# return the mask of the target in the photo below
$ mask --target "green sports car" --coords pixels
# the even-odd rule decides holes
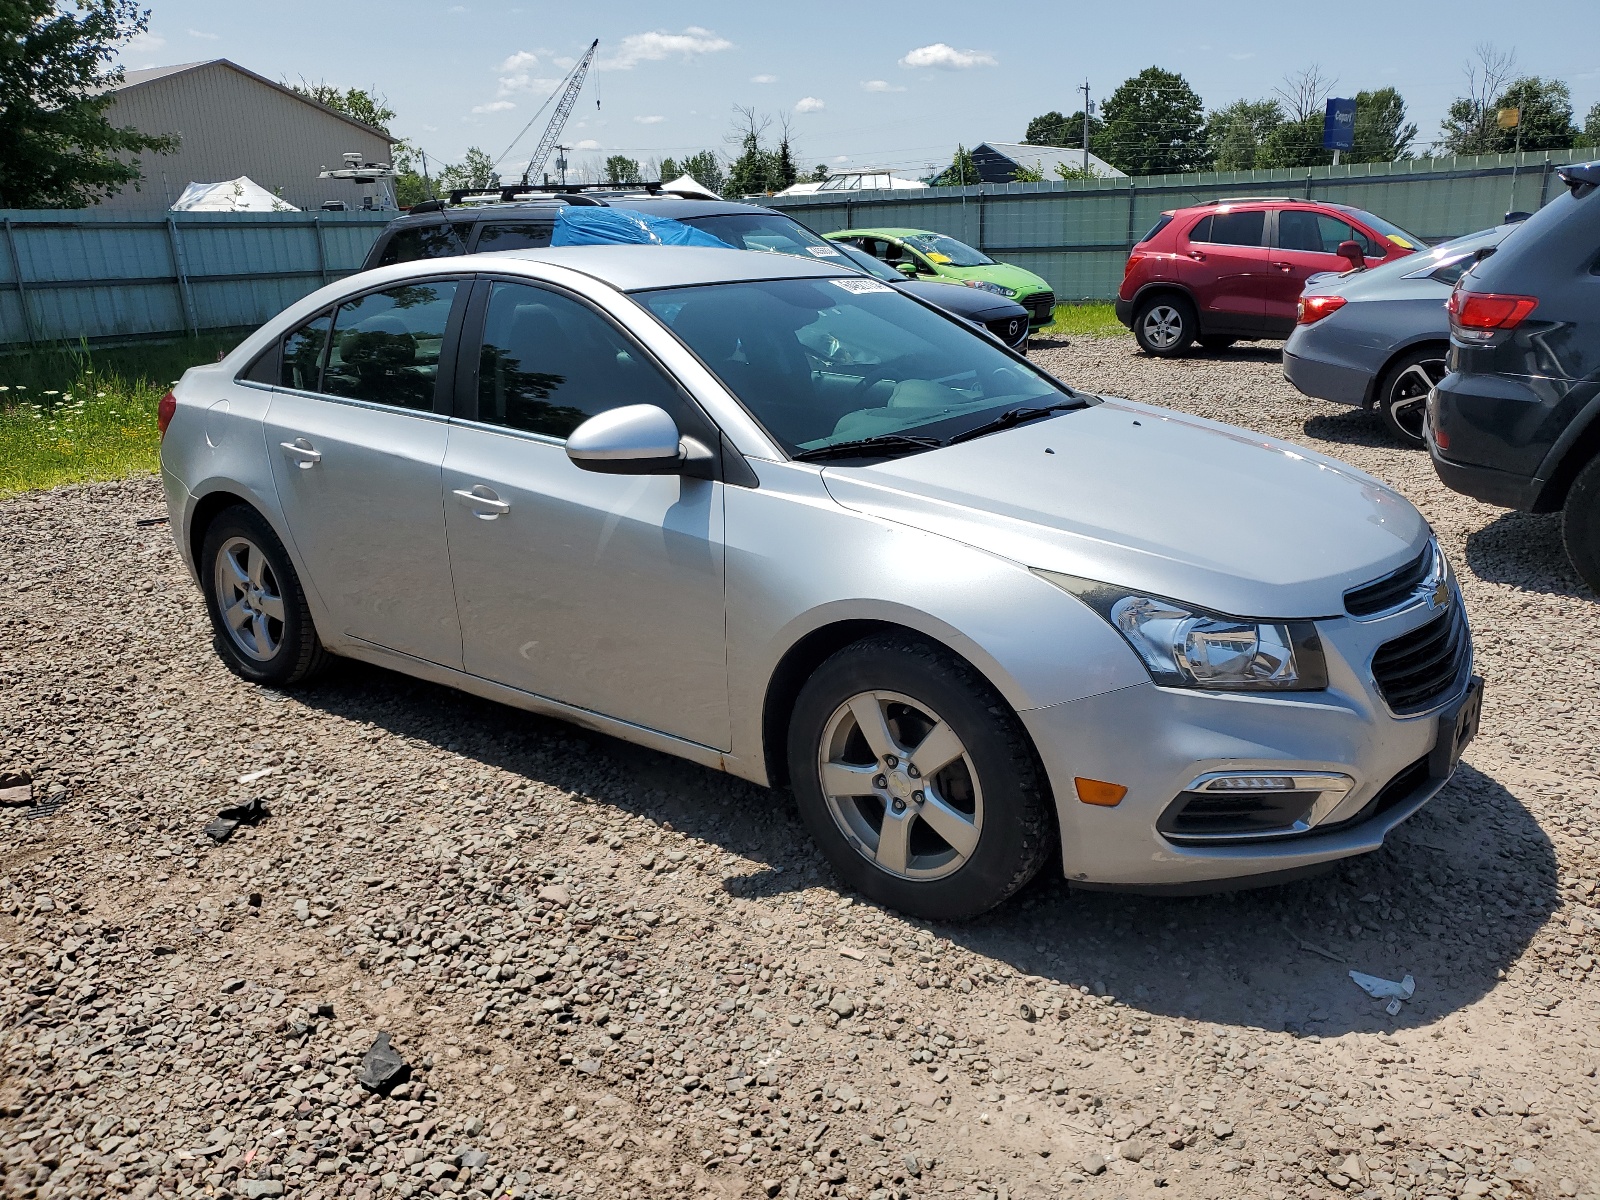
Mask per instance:
[[[824,235],[829,239],[851,243],[911,278],[959,283],[1013,299],[1030,311],[1030,329],[1037,330],[1051,322],[1055,299],[1049,284],[1037,275],[1011,264],[1001,263],[958,240],[932,231],[903,228],[846,229]]]

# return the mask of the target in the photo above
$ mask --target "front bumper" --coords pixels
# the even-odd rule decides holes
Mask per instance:
[[[1426,763],[1440,740],[1440,714],[1460,703],[1471,683],[1470,659],[1453,686],[1424,713],[1395,718],[1376,694],[1370,675],[1371,656],[1383,643],[1419,624],[1425,613],[1414,610],[1366,623],[1344,618],[1318,623],[1328,658],[1330,686],[1326,691],[1272,695],[1208,693],[1143,684],[1020,714],[1042,758],[1056,798],[1065,877],[1073,884],[1136,889],[1265,883],[1380,848],[1389,832],[1421,808],[1447,781]],[[1272,839],[1199,843],[1168,839],[1156,824],[1192,779],[1209,772],[1323,772],[1348,775],[1356,784],[1322,825],[1303,834]],[[1078,776],[1127,786],[1127,795],[1113,808],[1079,802],[1074,781]]]

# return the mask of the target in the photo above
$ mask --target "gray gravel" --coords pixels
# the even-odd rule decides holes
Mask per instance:
[[[945,928],[907,920],[842,895],[806,842],[786,798],[638,749],[364,666],[346,665],[317,687],[283,696],[242,685],[211,656],[202,609],[167,540],[158,485],[147,479],[32,495],[0,503],[0,771],[30,772],[35,803],[0,806],[0,1184],[8,1196],[103,1196],[906,1196],[1267,1197],[1600,1196],[1597,821],[1596,608],[1562,561],[1552,518],[1504,515],[1441,489],[1423,456],[1390,445],[1370,418],[1299,398],[1282,382],[1273,350],[1155,363],[1113,338],[1039,352],[1054,371],[1091,387],[1200,412],[1324,449],[1384,478],[1433,520],[1462,577],[1489,691],[1482,732],[1457,780],[1379,854],[1316,881],[1255,893],[1178,901],[1072,893],[1049,877],[984,921]],[[361,1087],[362,1059],[381,1030],[410,1067],[387,1096]],[[1346,978],[1349,969],[1416,981],[1416,995],[1394,1019]],[[219,846],[201,832],[218,811],[260,796],[272,815]],[[31,790],[0,777],[0,802]]]

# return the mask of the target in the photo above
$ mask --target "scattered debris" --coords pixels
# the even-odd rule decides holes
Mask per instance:
[[[843,957],[856,961],[863,961],[865,957],[864,951],[846,946],[839,946],[839,954]]]
[[[236,781],[241,784],[249,784],[270,776],[281,773],[282,768],[278,766],[271,766],[266,768],[238,776]]]
[[[1320,956],[1336,963],[1343,963],[1342,958],[1334,953],[1319,946],[1301,937],[1296,937],[1296,941],[1302,949]]]
[[[36,798],[26,813],[26,817],[31,820],[52,816],[64,807],[69,797],[69,791],[62,785],[57,783],[50,786],[46,799],[40,800]]]
[[[1399,982],[1393,981],[1351,970],[1349,975],[1353,982],[1370,996],[1376,999],[1389,999],[1390,1003],[1385,1007],[1390,1016],[1397,1016],[1401,1010],[1403,1002],[1413,996],[1415,989],[1415,982],[1412,976],[1408,974]]]
[[[143,527],[149,527],[168,523],[169,519],[166,515],[157,517],[138,519],[134,522],[136,526]]]
[[[410,1066],[390,1045],[390,1033],[380,1032],[362,1060],[362,1067],[357,1079],[358,1085],[381,1095],[387,1095],[388,1091],[409,1079],[410,1075]]]
[[[1018,1006],[1018,1011],[1020,1018],[1024,1021],[1032,1023],[1038,1019],[1039,1013],[1032,1004],[1027,1001],[1021,1001]]]
[[[0,805],[27,805],[33,802],[32,777],[28,770],[9,770],[0,770]]]
[[[205,827],[203,832],[219,845],[226,842],[241,824],[254,826],[272,814],[264,807],[264,802],[259,796],[242,805],[221,810],[216,818]]]

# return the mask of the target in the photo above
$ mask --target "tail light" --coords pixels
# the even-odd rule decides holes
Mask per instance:
[[[158,404],[157,415],[157,422],[160,435],[163,439],[174,416],[178,402],[173,392],[169,391],[161,399]]]
[[[1452,292],[1446,306],[1454,335],[1466,342],[1488,342],[1497,332],[1516,328],[1538,305],[1537,297],[1463,291],[1458,285]]]
[[[1132,273],[1136,265],[1146,259],[1149,255],[1138,253],[1130,253],[1125,265],[1125,279]]]
[[[1313,324],[1341,308],[1347,303],[1346,297],[1337,295],[1302,296],[1298,303],[1297,322],[1302,325]]]

